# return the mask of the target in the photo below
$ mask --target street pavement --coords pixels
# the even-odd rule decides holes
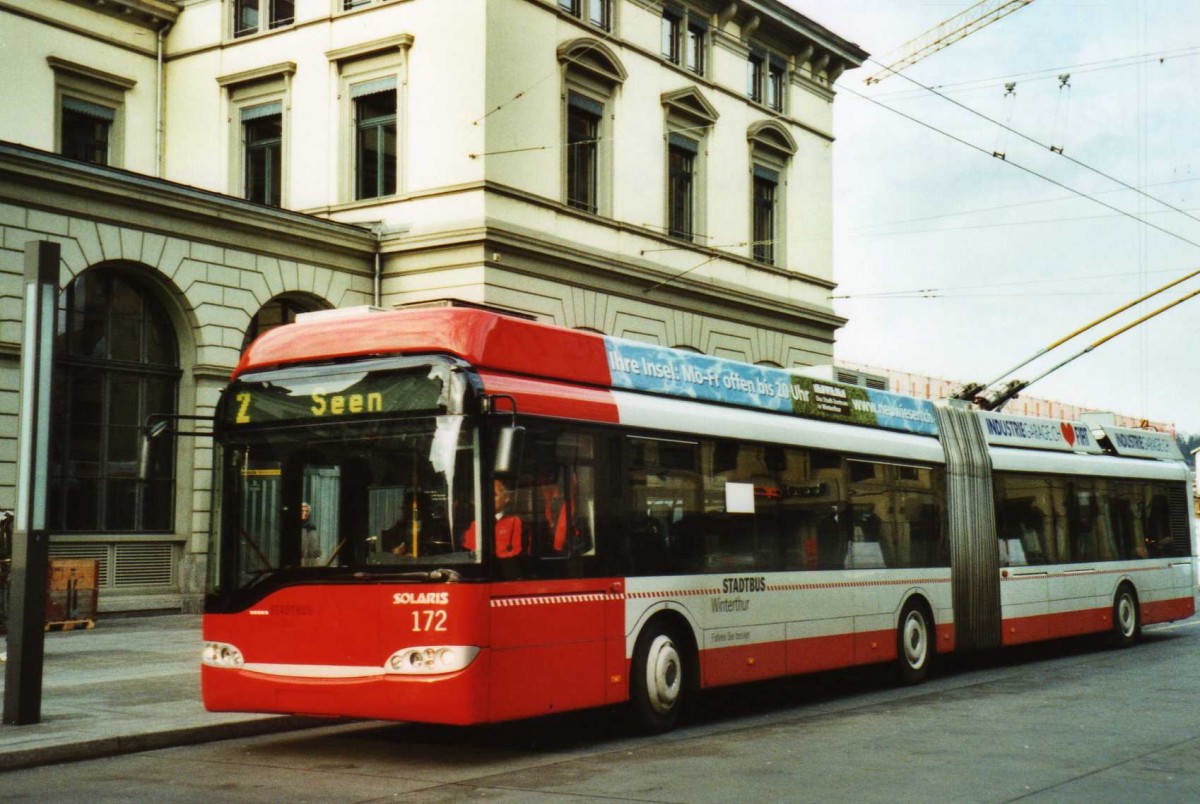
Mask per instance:
[[[167,615],[99,618],[94,629],[46,633],[40,723],[22,726],[0,725],[0,772],[9,770],[327,725],[343,722],[305,717],[205,712],[200,700],[201,619],[199,615]],[[0,656],[6,655],[6,641],[0,636]],[[0,671],[0,699],[5,675]]]
[[[200,698],[201,616],[172,614],[152,616],[98,618],[94,629],[46,633],[40,723],[20,726],[0,724],[0,771],[330,724],[331,721],[300,717],[206,712]],[[0,661],[0,692],[4,686],[4,664]],[[7,642],[0,636],[0,655],[6,655]]]

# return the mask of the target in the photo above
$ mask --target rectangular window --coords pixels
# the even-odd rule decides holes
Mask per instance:
[[[766,91],[765,104],[771,108],[780,112],[784,111],[784,101],[786,86],[786,64],[781,60],[771,56],[769,62],[766,83]]]
[[[609,30],[611,25],[610,18],[610,5],[609,0],[589,0],[589,23],[604,30]]]
[[[680,64],[682,53],[681,32],[683,24],[683,13],[679,10],[668,6],[664,7],[661,26],[662,50],[663,57],[674,64]]]
[[[611,0],[559,0],[558,6],[563,12],[587,22],[596,27],[606,31],[611,29]]]
[[[294,23],[295,17],[295,0],[269,0],[269,25],[271,29],[288,26]]]
[[[603,105],[589,98],[572,92],[568,96],[567,119],[567,203],[571,206],[591,212],[596,212],[598,195],[597,179],[599,130],[603,112]]]
[[[234,0],[233,5],[234,18],[233,25],[233,34],[235,38],[259,33],[261,20],[265,17],[267,21],[267,29],[274,29],[292,25],[295,20],[295,0]]]
[[[747,97],[756,102],[763,102],[765,64],[766,60],[765,54],[758,51],[751,51],[747,64]]]
[[[777,172],[755,165],[754,170],[753,193],[753,260],[766,264],[775,264],[776,199],[779,176]]]
[[[343,10],[351,10],[368,5],[375,0],[343,0]]]
[[[355,199],[363,199],[394,195],[397,187],[397,102],[395,77],[388,77],[352,86],[351,93],[354,104],[356,145],[355,150]]]
[[[244,193],[247,200],[279,207],[281,202],[282,166],[282,102],[275,102],[245,109],[242,113],[244,152]]]
[[[690,240],[694,238],[695,161],[699,143],[676,134],[671,134],[669,139],[668,162],[668,230],[670,235]]]
[[[233,6],[234,18],[233,33],[234,37],[246,36],[257,32],[259,28],[259,0],[234,0]]]
[[[699,75],[705,75],[705,59],[707,27],[703,22],[693,18],[688,19],[685,51],[686,65],[687,69]]]
[[[1183,556],[1189,553],[1186,502],[1173,517],[1168,498],[1173,487],[1153,481],[1077,478],[1017,473],[996,473],[994,480],[994,495],[1002,564],[1012,565],[1069,563]],[[1182,538],[1173,540],[1173,525],[1177,525]]]
[[[98,165],[109,165],[109,144],[111,131],[115,117],[115,110],[101,105],[64,95],[60,112],[61,138],[61,148],[63,156]]]
[[[944,481],[939,469],[850,460],[848,464],[849,528],[845,567],[864,569],[887,567],[927,567],[944,566],[946,554],[942,539],[942,510],[936,491]]]

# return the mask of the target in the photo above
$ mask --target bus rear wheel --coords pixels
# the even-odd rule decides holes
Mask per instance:
[[[1113,625],[1110,640],[1110,644],[1115,648],[1126,648],[1132,646],[1139,638],[1141,629],[1140,620],[1140,614],[1136,594],[1130,586],[1124,584],[1118,589],[1113,606]]]
[[[686,681],[685,650],[671,630],[662,624],[652,624],[638,638],[633,657],[631,687],[634,710],[638,723],[646,732],[659,733],[670,730],[677,722],[683,703],[687,686]]]
[[[927,676],[934,649],[932,639],[932,620],[929,616],[925,607],[919,601],[911,600],[903,607],[897,630],[897,648],[896,671],[900,681],[905,684],[915,684],[921,682]]]

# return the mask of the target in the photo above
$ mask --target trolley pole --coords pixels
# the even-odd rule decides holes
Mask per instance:
[[[13,546],[4,697],[3,724],[24,725],[40,723],[44,650],[44,634],[49,536],[46,523],[49,471],[49,438],[51,417],[53,358],[56,325],[60,245],[49,241],[31,241],[25,247],[23,329],[19,418],[16,515]]]

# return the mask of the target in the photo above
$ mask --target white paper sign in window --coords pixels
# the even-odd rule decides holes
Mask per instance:
[[[725,486],[726,498],[726,513],[746,513],[753,514],[755,511],[754,484],[727,482]]]

